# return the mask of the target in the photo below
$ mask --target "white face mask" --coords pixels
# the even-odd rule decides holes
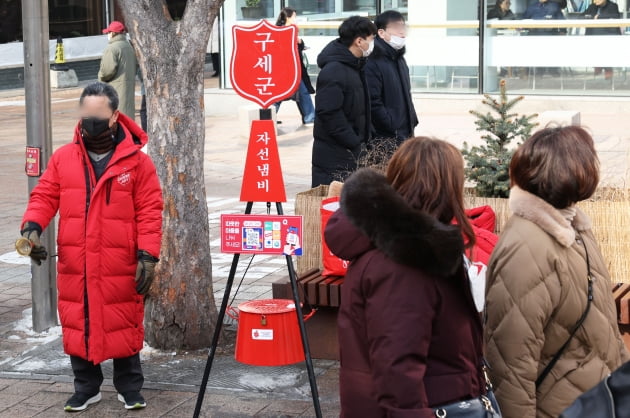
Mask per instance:
[[[114,34],[111,32],[109,32],[108,35],[108,40],[111,40],[113,38]]]
[[[372,40],[369,44],[368,49],[366,50],[362,50],[363,57],[368,57],[372,52],[374,48],[374,40]]]
[[[386,41],[390,46],[396,50],[401,50],[404,46],[405,48],[406,38],[401,37],[393,35],[391,35],[390,40]]]

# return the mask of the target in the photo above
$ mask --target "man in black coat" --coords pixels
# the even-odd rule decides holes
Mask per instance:
[[[621,17],[617,3],[607,0],[595,0],[585,11],[582,15],[586,18],[595,19],[618,19]],[[586,35],[621,35],[621,31],[619,27],[611,27],[607,28],[586,28]]]
[[[371,116],[375,139],[395,139],[396,147],[414,134],[414,128],[418,125],[418,120],[412,99],[409,69],[404,56],[405,52],[406,26],[403,15],[396,11],[390,10],[382,13],[376,17],[375,22],[378,32],[375,42],[374,52],[366,64],[366,76],[370,94],[371,106]]]
[[[621,17],[617,3],[607,0],[595,0],[585,11],[583,14],[584,17],[590,19],[618,19]],[[604,27],[600,28],[586,28],[586,35],[621,35],[622,33],[620,27]],[[603,71],[605,80],[613,80],[613,67],[595,67],[594,70],[595,75],[600,75]]]
[[[371,128],[369,95],[364,70],[366,59],[374,47],[374,37],[377,31],[376,27],[368,18],[353,16],[344,21],[339,28],[339,38],[329,43],[318,56],[317,63],[321,70],[318,76],[315,104],[314,140],[312,158],[312,186],[327,185],[336,180],[343,180],[356,170],[358,160],[370,137]]]

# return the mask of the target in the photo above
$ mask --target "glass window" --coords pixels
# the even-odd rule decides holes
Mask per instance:
[[[372,18],[376,13],[378,0],[291,0],[287,0],[285,5],[297,9],[299,14],[308,18],[308,20],[332,20],[339,19],[353,15],[371,16]]]
[[[408,36],[406,57],[411,73],[412,88],[416,91],[438,92],[442,91],[476,93],[479,88],[479,36],[478,1],[438,0],[429,2],[408,2],[408,22],[410,29]]]
[[[348,13],[348,12],[363,15],[375,16],[376,12],[376,4],[377,0],[343,0],[343,12]]]
[[[100,35],[104,26],[104,0],[49,0],[49,23],[50,37],[55,38],[59,37],[68,38],[95,35]]]
[[[630,95],[630,55],[622,52],[630,49],[630,0],[607,1],[609,5],[617,5],[620,13],[616,16],[596,15],[591,0],[478,0],[442,0],[420,1],[395,0],[280,0],[259,0],[258,14],[274,20],[282,4],[297,9],[300,34],[308,48],[305,52],[310,76],[314,79],[318,72],[316,62],[319,52],[333,39],[337,37],[337,29],[343,19],[356,13],[372,18],[379,12],[390,9],[398,10],[406,16],[409,29],[406,50],[406,59],[409,66],[413,90],[417,92],[445,92],[462,93],[497,92],[500,79],[507,79],[510,91],[525,94],[557,94]],[[226,15],[238,20],[242,19],[246,0],[225,3]],[[226,57],[231,53],[230,36],[226,36]],[[480,27],[479,10],[483,11],[483,28]],[[231,28],[232,22],[228,16],[225,28]],[[544,2],[548,10],[536,10]]]
[[[430,2],[410,2],[406,0],[317,0],[288,0],[286,5],[298,9],[300,34],[309,48],[304,52],[309,64],[307,68],[312,78],[316,77],[318,70],[316,63],[317,55],[330,41],[337,37],[337,29],[343,19],[353,14],[359,14],[374,18],[378,11],[393,9],[400,11],[406,17],[409,28],[406,57],[409,65],[413,89],[417,91],[440,91],[477,92],[479,83],[479,36],[478,1],[444,0],[434,0]]]
[[[0,43],[4,43],[18,41],[22,41],[21,19],[21,0],[0,0]]]
[[[274,6],[274,0],[237,0],[237,20],[259,20],[265,18],[271,19],[275,17]]]
[[[402,12],[400,9],[403,8],[407,8],[409,3],[408,0],[386,0],[382,2],[382,10],[395,9],[397,9]]]
[[[335,10],[335,0],[292,0],[286,2],[288,6],[296,9],[300,14],[305,16],[314,15],[334,14]]]
[[[49,0],[49,32],[51,40],[59,37],[70,38],[103,34],[102,30],[105,26],[104,0]],[[0,0],[0,43],[22,41],[22,31],[21,0]]]
[[[511,92],[533,94],[630,95],[630,81],[627,76],[627,70],[630,66],[630,56],[620,52],[630,49],[630,37],[626,29],[630,23],[622,18],[626,8],[626,0],[618,4],[608,1],[605,7],[600,8],[588,1],[570,1],[550,0],[546,3],[536,1],[529,3],[525,0],[510,0],[513,17],[509,18],[496,17],[497,13],[490,15],[491,11],[503,3],[493,1],[489,8],[485,31],[484,67],[484,89],[489,92],[496,92],[500,79],[505,79]]]

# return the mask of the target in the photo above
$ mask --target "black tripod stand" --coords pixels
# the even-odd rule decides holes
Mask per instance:
[[[206,364],[194,412],[194,418],[198,418],[200,413],[219,339],[225,315],[228,305],[231,290],[237,270],[240,254],[234,254],[225,289],[224,295],[218,315],[213,337]],[[317,418],[322,417],[316,380],[302,311],[298,288],[296,274],[291,256],[285,255],[296,310],[309,380],[315,413]],[[284,215],[282,203],[276,202],[277,215]],[[245,214],[251,214],[254,202],[248,202],[246,205]],[[267,201],[267,212],[269,213],[271,209],[271,203]],[[261,111],[261,119],[268,114]],[[271,117],[270,111],[267,118]]]

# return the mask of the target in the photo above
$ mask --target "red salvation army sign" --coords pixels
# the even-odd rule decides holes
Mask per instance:
[[[280,27],[271,24],[263,19],[258,25],[251,27],[233,26],[233,48],[230,71],[232,86],[239,95],[258,104],[265,109],[274,103],[291,96],[297,90],[301,77],[301,69],[297,46],[297,28],[292,25]]]

